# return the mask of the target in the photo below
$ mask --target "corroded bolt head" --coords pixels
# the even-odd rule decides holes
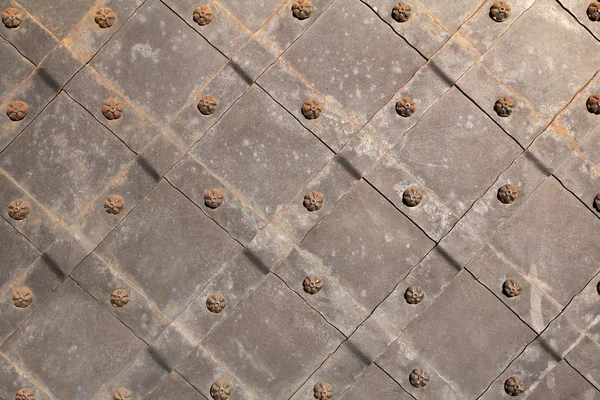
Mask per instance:
[[[215,209],[222,205],[224,201],[225,197],[224,193],[221,190],[217,189],[211,189],[206,193],[204,197],[204,201],[206,206],[212,209]]]
[[[310,119],[316,119],[322,114],[323,108],[322,104],[317,100],[311,99],[313,100],[308,100],[303,103],[301,110],[305,118]]]
[[[294,17],[300,20],[306,19],[310,17],[312,13],[312,4],[307,0],[297,0],[292,6],[292,13]]]
[[[507,279],[503,284],[503,293],[508,297],[515,297],[520,295],[522,290],[522,286],[520,282],[518,280],[514,279]]]
[[[215,400],[228,400],[231,394],[231,384],[224,380],[216,380],[212,385],[210,389],[210,393],[211,397]]]
[[[503,2],[496,2],[491,6],[489,15],[494,21],[498,22],[502,22],[509,18],[511,11],[511,7],[507,3]]]
[[[419,188],[412,187],[408,187],[403,193],[403,197],[402,199],[404,204],[409,207],[415,207],[419,205],[421,203],[423,195]]]
[[[124,306],[128,304],[130,300],[130,295],[127,290],[123,289],[116,289],[111,293],[110,300],[113,306],[119,308]]]
[[[399,115],[406,118],[411,116],[415,114],[416,110],[416,104],[414,100],[408,97],[407,97],[400,99],[396,104],[396,110]]]
[[[501,187],[500,187],[498,191],[497,196],[500,201],[505,204],[510,204],[514,202],[518,197],[518,188],[510,184],[507,184]]]
[[[594,199],[593,206],[596,210],[596,211],[600,212],[600,192]]]
[[[2,21],[7,28],[17,28],[20,24],[22,20],[22,15],[19,9],[10,7],[5,9],[2,15]]]
[[[106,199],[104,203],[104,207],[107,213],[115,215],[119,214],[123,209],[124,207],[124,202],[123,198],[119,195],[113,194],[114,195],[109,195]]]
[[[131,400],[132,398],[132,394],[128,389],[121,387],[114,392],[113,396],[113,400]]]
[[[33,294],[28,287],[23,286],[21,287],[17,287],[14,291],[12,295],[12,299],[15,307],[20,308],[25,308],[31,305],[33,298]]]
[[[589,4],[587,11],[588,18],[592,21],[597,22],[595,21],[600,21],[600,2],[593,2]]]
[[[35,400],[35,394],[33,390],[29,388],[22,388],[16,392],[15,399],[16,400]]]
[[[107,119],[112,120],[119,119],[122,115],[124,108],[123,104],[119,100],[113,99],[109,99],[103,104],[102,111],[103,114]]]
[[[327,400],[332,398],[333,397],[334,389],[333,385],[327,382],[319,382],[314,386],[313,391],[313,395],[315,399],[320,400]]]
[[[401,2],[394,6],[394,7],[392,11],[392,18],[397,22],[401,23],[405,22],[409,20],[412,14],[412,9],[410,5],[406,3],[402,2]]]
[[[198,25],[203,26],[205,25],[210,24],[213,19],[214,13],[210,7],[206,6],[200,6],[194,10],[193,17],[194,20]]]
[[[313,295],[319,293],[323,287],[323,283],[321,279],[319,277],[315,276],[308,276],[304,279],[303,284],[303,288],[306,293]]]
[[[525,391],[525,383],[518,377],[512,376],[506,380],[504,384],[504,388],[507,394],[511,396],[518,396]]]
[[[587,110],[591,113],[596,114],[596,115],[600,114],[600,94],[592,94],[588,99],[586,103]]]
[[[21,220],[26,219],[30,212],[30,208],[28,203],[24,200],[20,199],[17,199],[8,204],[8,214],[12,219],[17,220]]]
[[[408,304],[416,304],[421,303],[424,297],[424,293],[423,289],[419,286],[409,286],[405,292],[404,296]]]
[[[505,97],[503,97],[499,99],[495,102],[494,109],[498,116],[503,117],[507,117],[511,115],[515,106],[515,102],[511,98]]]
[[[116,20],[117,16],[113,10],[109,8],[99,8],[95,14],[94,19],[96,23],[99,27],[103,28],[107,28],[112,26]]]
[[[324,198],[322,194],[318,192],[314,191],[306,194],[304,198],[303,204],[305,208],[309,211],[317,211],[321,209],[324,203]]]
[[[28,113],[29,109],[28,105],[22,101],[11,101],[7,107],[6,112],[9,118],[13,121],[19,121],[25,118]]]
[[[198,108],[200,112],[204,115],[209,115],[213,114],[216,110],[218,106],[218,101],[213,96],[209,95],[205,95],[199,100],[198,104]]]
[[[221,313],[225,308],[227,304],[226,298],[220,293],[216,293],[208,296],[206,301],[206,305],[209,311],[216,313]]]
[[[425,370],[418,368],[412,371],[409,377],[410,382],[413,387],[418,388],[422,388],[426,386],[430,379],[429,373]]]

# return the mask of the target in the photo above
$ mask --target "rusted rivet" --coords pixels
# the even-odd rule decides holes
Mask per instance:
[[[503,117],[509,117],[512,113],[515,106],[515,103],[513,99],[506,97],[502,97],[496,101],[495,106],[494,104],[494,109],[498,116]]]
[[[507,3],[503,2],[496,2],[491,6],[489,15],[494,21],[498,22],[502,22],[509,18],[511,11],[511,7]]]
[[[424,293],[423,289],[419,286],[409,286],[405,292],[404,296],[408,304],[416,304],[421,303],[424,297]]]
[[[222,205],[224,201],[225,197],[224,193],[221,190],[217,189],[212,189],[205,193],[204,200],[206,206],[212,209],[215,209]]]
[[[123,289],[116,289],[111,293],[110,300],[113,306],[119,308],[124,306],[128,304],[130,300],[130,295],[127,290]]]
[[[29,388],[22,388],[16,392],[15,400],[35,400],[35,394],[33,390]]]
[[[319,293],[323,287],[323,283],[321,279],[319,277],[315,276],[308,276],[304,279],[303,284],[303,288],[306,293],[313,295]]]
[[[210,24],[213,19],[214,13],[210,7],[206,6],[203,5],[195,9],[193,14],[193,18],[196,23],[201,26],[205,25]]]
[[[124,207],[124,202],[123,198],[119,195],[113,194],[114,195],[109,195],[106,199],[104,203],[104,207],[107,213],[115,215],[119,214],[123,209]]]
[[[518,396],[525,391],[525,383],[518,377],[512,376],[506,380],[504,384],[504,388],[507,394],[511,396]]]
[[[14,304],[17,308],[25,308],[31,305],[33,298],[33,294],[29,288],[24,286],[20,286],[22,287],[17,287],[14,291],[12,295],[12,299]]]
[[[214,313],[221,313],[225,308],[227,304],[226,298],[220,293],[214,293],[216,294],[211,294],[207,297],[206,304],[208,310]]]
[[[587,109],[589,112],[597,115],[600,114],[600,94],[593,94],[587,99],[586,104]]]
[[[200,112],[204,115],[209,115],[213,114],[216,110],[218,106],[218,102],[217,99],[210,95],[205,95],[199,100],[198,104],[198,108]]]
[[[24,200],[20,199],[17,199],[8,204],[8,214],[12,219],[17,220],[21,220],[26,219],[30,212],[30,208],[28,203]]]
[[[324,198],[322,194],[318,192],[314,191],[306,194],[304,198],[303,204],[305,208],[309,211],[317,211],[321,209],[324,203]]]
[[[518,197],[518,188],[510,184],[506,184],[498,189],[497,197],[502,203],[506,204],[510,204],[514,202]]]
[[[406,3],[402,2],[401,2],[394,6],[394,7],[392,11],[392,18],[397,22],[401,23],[405,22],[409,20],[412,14],[412,9],[410,5]]]
[[[5,9],[2,15],[2,21],[7,28],[15,28],[19,26],[22,20],[22,15],[19,9],[10,7]]]
[[[315,399],[320,400],[327,400],[333,398],[334,388],[332,384],[328,382],[319,382],[314,386],[313,391],[313,395]]]
[[[403,192],[403,196],[402,200],[405,205],[409,207],[414,207],[418,206],[421,202],[423,197],[422,194],[421,190],[415,187],[409,187]]]
[[[113,10],[109,8],[99,8],[95,14],[94,21],[102,28],[107,28],[112,26],[116,20],[117,16]]]
[[[113,396],[113,400],[131,400],[132,398],[132,394],[128,389],[121,387],[114,392]]]
[[[112,120],[119,119],[122,115],[124,109],[123,104],[118,100],[114,99],[110,99],[105,101],[102,108],[102,113],[107,119]]]
[[[411,385],[415,387],[416,388],[422,388],[426,386],[430,379],[429,373],[426,370],[419,368],[413,370],[410,374],[409,378]]]
[[[323,106],[318,100],[312,99],[313,100],[308,100],[303,103],[301,110],[305,118],[310,119],[317,119],[321,114],[323,110]]]
[[[211,397],[215,400],[228,400],[231,394],[231,384],[224,380],[217,380],[211,385],[210,391]]]
[[[22,101],[11,101],[7,107],[6,112],[9,118],[13,121],[19,121],[25,118],[28,113],[29,109],[28,105]]]
[[[598,193],[594,199],[593,206],[596,210],[596,211],[600,212],[600,192],[599,195]]]
[[[514,279],[507,279],[503,284],[503,293],[508,297],[515,297],[520,295],[522,290],[522,286],[520,282],[518,280]]]
[[[396,110],[399,115],[406,118],[411,116],[415,114],[416,110],[416,103],[412,98],[406,97],[397,101],[396,106]]]
[[[310,17],[312,13],[312,4],[307,0],[297,0],[292,6],[292,12],[294,17],[300,20],[306,19]]]
[[[593,2],[589,4],[587,11],[588,18],[592,21],[597,22],[595,21],[600,21],[600,2]]]

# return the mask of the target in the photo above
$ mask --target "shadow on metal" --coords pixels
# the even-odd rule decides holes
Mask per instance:
[[[162,177],[152,165],[142,154],[138,155],[137,162],[148,175],[156,182],[160,181]]]
[[[242,253],[252,264],[256,266],[259,271],[265,275],[269,274],[271,269],[270,269],[268,265],[263,262],[260,257],[251,250],[247,248],[245,248]]]
[[[158,350],[157,351],[154,347],[150,346],[148,349],[148,353],[153,360],[163,369],[169,373],[173,371],[173,367],[166,359],[166,358],[161,355]]]
[[[247,84],[251,85],[254,81],[254,79],[248,75],[246,71],[237,62],[233,60],[230,60],[229,63],[231,67]]]
[[[61,268],[58,264],[51,256],[46,253],[42,253],[40,257],[43,262],[48,266],[50,271],[56,275],[56,277],[62,280],[66,279],[67,275]]]
[[[37,72],[39,76],[50,88],[56,92],[58,92],[62,89],[62,85],[53,78],[49,72],[47,72],[43,66],[40,66]]]

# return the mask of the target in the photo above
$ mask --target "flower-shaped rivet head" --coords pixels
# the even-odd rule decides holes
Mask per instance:
[[[414,100],[410,98],[406,97],[401,99],[396,103],[396,110],[399,115],[406,118],[411,116],[415,114],[416,110],[416,104]]]
[[[600,2],[592,2],[588,7],[587,12],[588,18],[592,21],[600,21]]]
[[[112,120],[119,119],[122,115],[124,109],[123,105],[119,100],[113,99],[109,99],[103,104],[102,111],[103,114],[107,119]]]
[[[419,205],[421,203],[422,199],[422,192],[417,188],[413,187],[409,187],[403,192],[403,196],[402,200],[405,205],[409,207],[415,207]]]
[[[600,192],[599,195],[598,193],[594,199],[593,206],[596,210],[596,211],[600,212]]]
[[[589,97],[586,103],[587,110],[591,113],[596,114],[596,115],[600,114],[600,94],[593,94],[593,95]]]
[[[97,10],[97,11],[94,17],[95,22],[102,28],[107,28],[112,26],[116,20],[117,16],[113,10],[109,8],[101,8]]]
[[[17,199],[9,203],[8,209],[8,213],[11,218],[15,220],[23,220],[29,215],[30,209],[29,205],[26,201],[21,199]]]
[[[23,388],[19,390],[16,393],[15,399],[18,400],[35,400],[35,393],[32,389],[28,388]]]
[[[211,189],[206,193],[204,197],[204,201],[206,206],[212,209],[215,209],[222,205],[224,201],[225,197],[224,193],[221,190],[217,189]]]
[[[116,289],[111,293],[110,300],[113,306],[119,308],[124,306],[128,304],[130,300],[130,295],[127,290],[123,289]]]
[[[525,383],[518,377],[513,376],[507,379],[504,384],[504,388],[507,394],[511,396],[518,396],[525,391]]]
[[[320,400],[327,400],[332,398],[333,397],[334,389],[333,385],[327,382],[319,382],[314,386],[313,391],[313,395],[315,399]]]
[[[310,119],[317,119],[321,114],[323,110],[322,104],[317,100],[308,100],[303,103],[301,110],[305,118]]]
[[[509,117],[512,113],[515,106],[515,103],[513,99],[506,97],[502,97],[495,102],[494,109],[498,116],[503,117]]]
[[[124,201],[122,197],[118,195],[109,195],[106,199],[104,203],[104,207],[107,213],[115,215],[119,214],[123,209],[124,207]]]
[[[491,6],[490,11],[490,16],[494,21],[498,22],[502,22],[509,18],[511,11],[511,7],[507,3],[503,2],[496,2]]]
[[[198,108],[200,112],[204,115],[209,115],[213,114],[216,110],[218,106],[218,102],[214,97],[209,95],[205,95],[199,100],[198,104]]]
[[[2,21],[7,28],[15,28],[19,26],[22,20],[22,15],[19,9],[10,7],[5,9],[2,15]]]
[[[314,191],[306,194],[304,198],[303,204],[306,209],[310,211],[319,211],[322,207],[324,202],[324,198],[322,194],[318,192]]]
[[[28,105],[22,101],[11,101],[7,107],[6,112],[9,118],[13,121],[19,121],[25,118],[28,113],[29,109]]]
[[[208,310],[214,313],[221,313],[225,308],[227,304],[226,298],[221,294],[219,293],[215,293],[217,294],[212,294],[207,297],[206,304]]]
[[[121,387],[116,390],[113,395],[113,400],[131,400],[132,398],[132,394],[128,389]]]
[[[31,305],[33,298],[33,294],[29,288],[24,286],[20,287],[17,287],[14,291],[12,295],[12,299],[14,304],[17,308],[25,308]]]
[[[510,204],[514,202],[518,197],[518,188],[513,185],[509,184],[507,184],[499,188],[497,196],[500,201],[505,204]]]
[[[419,286],[409,286],[405,292],[404,296],[408,304],[416,304],[421,303],[424,297],[424,293],[423,289]]]
[[[319,277],[315,276],[308,276],[304,279],[303,284],[303,288],[306,293],[313,295],[319,293],[323,287],[323,283],[321,279]]]
[[[292,6],[292,12],[294,17],[300,20],[306,19],[310,17],[312,12],[312,4],[307,0],[297,0]]]
[[[508,297],[515,297],[520,295],[522,290],[522,286],[520,282],[518,280],[514,279],[507,279],[503,284],[503,293]]]
[[[402,2],[401,2],[394,6],[394,7],[392,11],[392,18],[396,21],[401,23],[409,20],[412,14],[412,9],[410,5],[406,3]]]
[[[211,397],[215,400],[226,400],[230,398],[231,392],[231,387],[230,383],[224,380],[217,380],[211,385],[210,391]]]
[[[412,371],[409,377],[410,382],[413,387],[417,388],[422,388],[426,386],[430,379],[429,373],[423,369],[417,368]]]
[[[200,6],[194,10],[193,17],[194,21],[200,25],[203,26],[209,24],[210,24],[213,19],[214,13],[210,7],[206,6]]]

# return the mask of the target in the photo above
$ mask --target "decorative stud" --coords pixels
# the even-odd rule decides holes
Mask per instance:
[[[198,104],[198,108],[200,112],[204,115],[209,115],[213,114],[216,110],[218,106],[218,102],[214,97],[209,95],[205,95],[199,100]]]
[[[22,15],[19,9],[10,7],[5,9],[2,15],[2,21],[7,28],[17,28],[20,24],[22,20]]]
[[[408,97],[407,97],[400,99],[396,104],[396,110],[399,115],[406,118],[411,116],[415,114],[416,110],[416,104],[414,100]]]
[[[408,187],[403,193],[403,197],[402,199],[404,204],[409,207],[415,207],[419,205],[421,203],[422,199],[422,193],[419,188],[412,187]]]
[[[327,382],[319,382],[314,386],[313,391],[313,395],[315,399],[320,400],[328,400],[332,398],[333,397],[334,389],[333,385]]]
[[[306,194],[304,198],[303,204],[305,208],[309,211],[319,211],[322,207],[324,202],[324,198],[322,194],[318,192],[314,191]]]
[[[505,204],[510,204],[514,202],[518,197],[518,188],[513,185],[509,184],[507,184],[501,187],[500,187],[498,191],[497,196],[500,201]]]
[[[127,290],[123,289],[116,289],[111,293],[110,300],[113,306],[116,307],[120,308],[128,304],[130,300],[130,295]]]
[[[122,115],[124,109],[123,105],[119,100],[113,99],[109,99],[103,104],[102,111],[103,115],[109,120],[119,119]]]
[[[231,394],[231,387],[230,383],[224,380],[216,380],[212,385],[210,389],[210,393],[211,397],[215,400],[228,400]]]
[[[35,394],[33,390],[29,388],[22,388],[16,392],[15,400],[35,400]]]
[[[511,7],[507,3],[503,2],[496,2],[491,6],[490,11],[490,16],[494,21],[499,22],[503,22],[508,19],[511,13]]]
[[[423,369],[417,368],[412,371],[409,377],[410,382],[413,387],[417,388],[422,388],[426,386],[430,379],[429,373]]]
[[[7,107],[6,112],[9,118],[13,121],[19,121],[25,118],[28,113],[29,109],[28,105],[22,101],[11,101]]]
[[[600,280],[597,285],[597,291],[599,295],[600,293]]]
[[[321,114],[323,110],[322,104],[317,100],[311,99],[313,100],[308,100],[303,103],[301,110],[306,119],[318,119]]]
[[[31,305],[33,298],[33,294],[28,287],[23,286],[21,287],[17,287],[14,291],[12,295],[12,299],[16,308],[25,308]]]
[[[294,17],[300,20],[306,19],[310,17],[312,13],[312,4],[307,0],[297,0],[292,6],[292,12]]]
[[[121,387],[114,392],[113,396],[113,400],[131,400],[132,398],[132,394],[128,389]]]
[[[503,293],[508,297],[515,297],[520,295],[522,290],[522,286],[520,282],[518,280],[514,279],[507,279],[503,284]]]
[[[504,388],[507,394],[511,396],[518,396],[525,391],[525,385],[523,381],[518,377],[512,376],[506,380],[504,384]]]
[[[199,24],[198,25],[202,26],[207,25],[211,23],[213,19],[214,13],[210,7],[206,6],[200,6],[194,10],[193,17],[194,21]]]
[[[217,189],[211,189],[206,193],[204,197],[204,201],[206,206],[212,209],[215,209],[222,205],[224,201],[225,197],[224,193],[221,190]]]
[[[101,8],[97,10],[94,19],[97,24],[98,24],[100,28],[108,28],[112,26],[116,20],[117,16],[113,10],[109,8]]]
[[[596,211],[600,212],[600,192],[594,199],[593,206],[596,210]]]
[[[225,308],[227,304],[226,298],[220,293],[215,293],[217,294],[212,294],[207,297],[206,304],[208,310],[214,313],[221,313]]]
[[[405,298],[408,304],[417,304],[421,303],[424,297],[424,293],[423,289],[419,286],[409,286],[406,291],[404,295]]]
[[[515,103],[513,99],[506,97],[502,97],[496,101],[494,106],[494,110],[499,117],[509,117],[512,113],[515,106]]]
[[[405,22],[409,20],[412,14],[412,9],[410,5],[406,3],[402,2],[401,2],[394,6],[394,7],[392,11],[392,18],[397,22],[401,23]]]
[[[588,7],[587,12],[588,18],[592,21],[597,22],[595,21],[600,21],[600,2],[592,2]]]
[[[26,201],[21,199],[17,199],[9,203],[8,210],[8,214],[12,219],[17,220],[21,220],[25,219],[29,215],[30,209],[29,205]]]
[[[124,207],[124,202],[123,198],[119,195],[113,194],[114,195],[109,195],[106,199],[104,203],[104,207],[107,213],[115,215],[119,214],[123,209]]]
[[[304,279],[303,284],[303,288],[306,293],[313,295],[319,293],[323,287],[323,283],[321,279],[319,277],[315,276],[308,276]]]
[[[600,94],[592,94],[588,99],[586,103],[587,110],[591,113],[596,114],[596,115],[600,114]]]

